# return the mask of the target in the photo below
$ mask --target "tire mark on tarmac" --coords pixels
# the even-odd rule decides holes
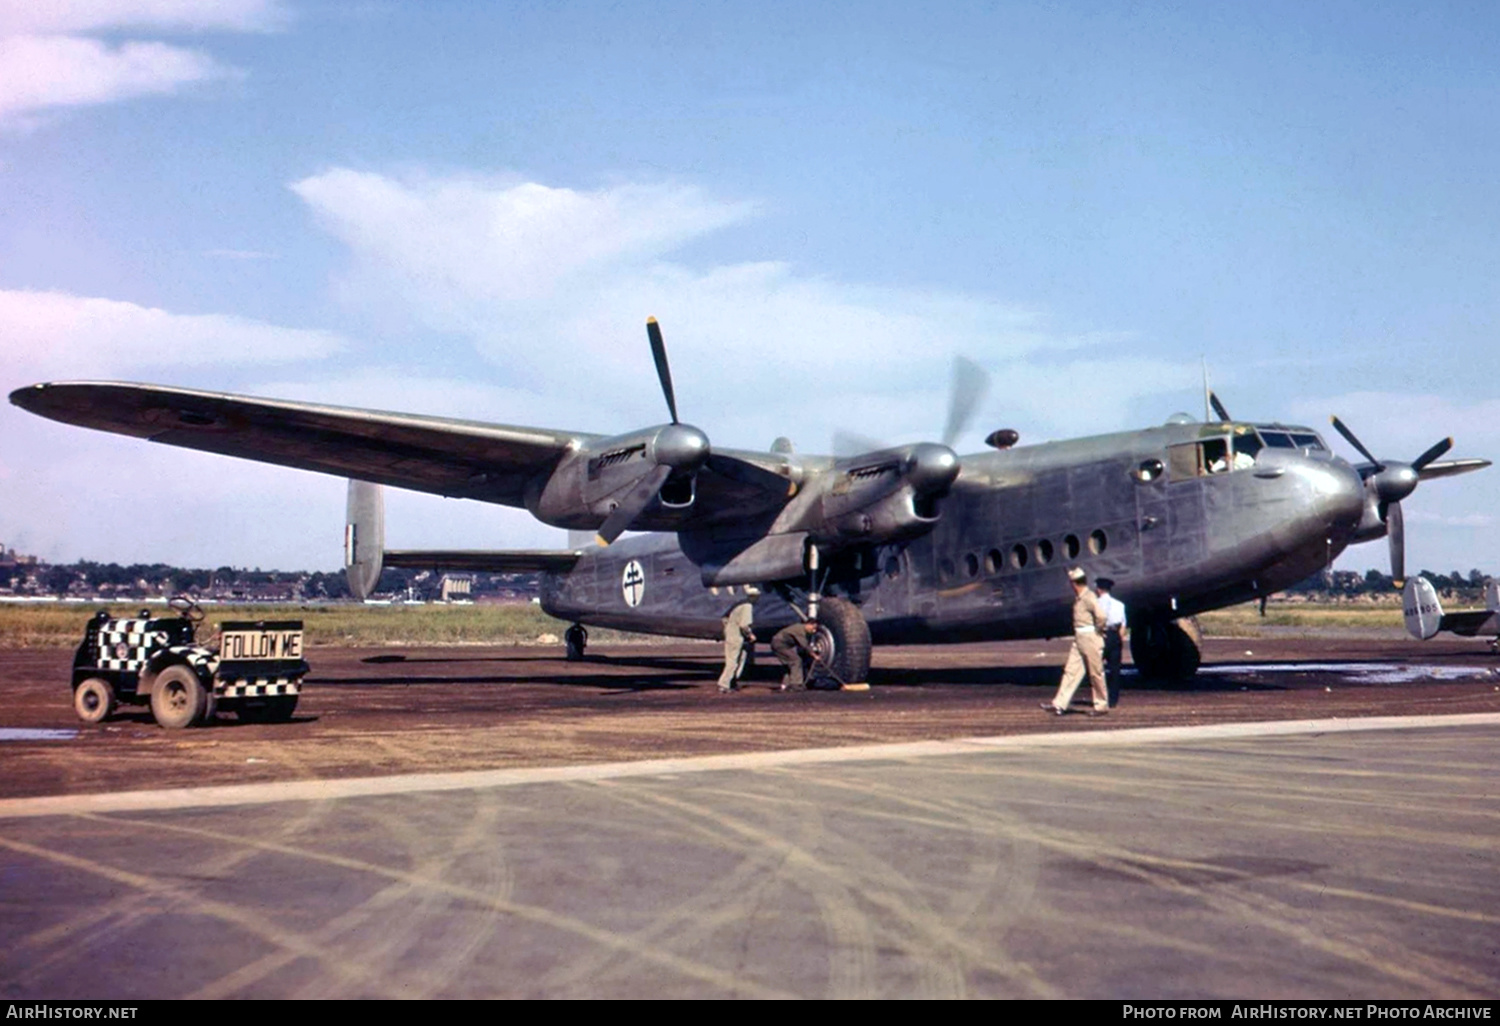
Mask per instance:
[[[395,978],[396,972],[409,967],[399,959],[431,917],[416,920],[418,913],[404,907],[416,900],[421,911],[433,903],[422,899],[425,893],[407,880],[390,884],[360,904],[331,920],[310,936],[321,945],[343,947],[344,957],[369,965],[376,964],[376,947],[390,949],[404,938],[402,950],[381,956],[382,974]],[[377,817],[394,833],[401,835],[418,865],[418,875],[443,876],[460,859],[478,849],[498,820],[500,804],[493,793],[480,796],[474,816],[464,818],[465,829],[446,852],[425,856],[417,854],[421,842],[429,839],[414,827],[409,831],[388,814]],[[458,950],[428,963],[440,967],[427,973],[422,988],[414,993],[411,981],[400,983],[402,996],[420,998],[431,997],[464,968],[488,940],[501,916],[492,906],[483,910],[485,928],[474,930]],[[193,999],[218,999],[238,994],[296,961],[301,956],[281,950],[239,967],[187,996]],[[319,979],[303,986],[297,993],[278,996],[302,998],[352,996],[345,980]],[[514,881],[502,859],[484,859],[481,864],[492,872],[485,890],[501,898],[509,895]],[[370,925],[381,940],[373,947],[358,948],[357,935]],[[439,914],[452,903],[445,895]]]
[[[655,947],[631,946],[630,937],[539,906],[505,900],[464,885],[420,876],[414,873],[331,853],[210,830],[152,821],[142,821],[110,816],[111,821],[158,831],[164,830],[221,842],[242,845],[439,891],[519,919],[566,933],[601,946],[627,952],[640,959],[731,992],[741,992],[760,997],[790,997],[786,992],[738,978],[713,966]]]
[[[649,923],[628,935],[639,942],[654,944],[669,936],[677,948],[692,950],[724,928],[743,927],[747,940],[765,895],[776,887],[776,868],[785,859],[769,852],[746,852],[738,863],[687,899],[659,912]],[[624,791],[607,781],[594,784],[568,784],[570,788],[586,793],[599,789],[607,790],[612,800],[654,817],[650,823],[632,819],[631,826],[655,838],[663,838],[666,828],[676,828],[683,843],[692,844],[692,837],[722,851],[724,834],[693,819],[676,815],[663,819],[668,809]],[[610,978],[628,970],[628,954],[613,950],[599,949],[553,969],[538,982],[540,992],[565,997],[576,984]],[[739,975],[746,971],[745,957],[733,969]]]
[[[1183,881],[1183,872],[1200,874],[1238,884],[1251,883],[1258,879],[1250,872],[1228,870],[1220,864],[1161,856],[1116,845],[1099,843],[1094,835],[1058,828],[1031,828],[1026,832],[1037,843],[1113,873],[1133,877],[1146,884],[1193,899],[1239,923],[1247,919],[1308,947],[1348,962],[1367,967],[1407,983],[1432,988],[1436,995],[1452,994],[1443,988],[1462,983],[1473,988],[1472,997],[1483,997],[1493,981],[1408,948],[1381,956],[1368,946],[1319,933],[1287,917],[1305,915],[1305,910],[1266,896],[1229,894],[1223,884],[1210,888]],[[940,799],[912,799],[877,784],[874,791],[893,800],[950,808],[953,803]],[[1376,901],[1382,898],[1353,890],[1335,895]],[[1308,883],[1304,889],[1323,895],[1335,894],[1335,889]],[[1425,972],[1407,968],[1412,962],[1423,964]],[[1404,899],[1393,899],[1406,907]],[[1456,914],[1459,910],[1441,910]]]
[[[263,916],[237,906],[203,897],[177,886],[76,856],[0,836],[0,847],[105,879],[169,901],[184,910],[213,918],[236,927],[272,945],[297,952],[300,956],[315,959],[333,973],[368,981],[374,992],[385,997],[400,996],[382,989],[382,981],[360,965],[343,961],[322,950],[307,936],[280,926]]]
[[[159,896],[151,892],[133,889],[100,905],[78,911],[64,920],[11,943],[6,954],[11,958],[28,950],[41,950],[53,945],[59,946],[15,974],[16,982],[36,979],[61,961],[76,959],[82,945],[114,946],[124,942],[116,939],[163,913],[157,904]],[[200,879],[232,876],[257,853],[251,850],[238,848],[206,857],[196,868],[195,876]],[[309,802],[277,829],[284,836],[292,836],[326,818],[330,807],[328,803]],[[107,818],[88,814],[81,814],[70,818],[108,822]]]
[[[863,848],[849,849],[845,863],[831,866],[815,852],[742,818],[677,797],[657,793],[650,796],[656,801],[719,824],[738,837],[740,845],[785,853],[788,867],[797,871],[787,881],[811,890],[815,886],[827,894],[831,887],[843,892],[837,903],[848,903],[852,889],[867,903],[892,917],[908,931],[904,936],[887,926],[893,941],[926,972],[936,954],[960,965],[957,979],[967,979],[963,966],[976,966],[992,972],[1030,996],[1054,996],[1055,990],[1035,973],[1029,963],[994,953],[982,943],[964,936],[942,917],[906,903],[912,896],[907,878]],[[938,984],[939,976],[928,973],[928,984]],[[923,904],[917,894],[916,904]]]

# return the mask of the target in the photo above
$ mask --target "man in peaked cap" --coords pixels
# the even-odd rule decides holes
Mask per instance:
[[[1059,690],[1051,702],[1041,704],[1043,708],[1059,716],[1068,712],[1070,702],[1086,671],[1090,679],[1093,705],[1091,715],[1107,715],[1109,708],[1109,699],[1102,664],[1105,617],[1093,592],[1089,589],[1087,575],[1080,567],[1069,568],[1068,577],[1075,594],[1072,612],[1074,639],[1065,665]]]

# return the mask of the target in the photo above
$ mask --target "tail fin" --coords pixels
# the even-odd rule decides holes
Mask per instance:
[[[383,493],[380,485],[351,479],[349,483],[344,544],[344,562],[349,589],[356,599],[363,600],[372,593],[381,575],[384,553],[384,516]]]
[[[1433,585],[1424,577],[1416,576],[1408,579],[1403,590],[1403,613],[1407,630],[1413,637],[1425,641],[1435,636],[1441,628],[1443,612]]]
[[[1485,594],[1485,605],[1487,610],[1493,612],[1500,612],[1500,579],[1491,578],[1486,581]]]

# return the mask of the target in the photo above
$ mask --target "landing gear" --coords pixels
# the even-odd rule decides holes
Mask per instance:
[[[809,687],[835,690],[846,684],[864,684],[867,680],[870,666],[871,642],[868,626],[861,612],[849,601],[839,598],[823,598],[819,606],[817,630],[810,642],[813,656],[809,682]]]
[[[1145,619],[1132,626],[1130,644],[1133,661],[1142,678],[1167,681],[1173,683],[1186,683],[1196,674],[1201,662],[1201,633],[1195,619],[1190,617],[1177,620]]]
[[[565,633],[566,657],[567,661],[581,661],[584,657],[588,637],[587,630],[580,624],[575,623],[569,627]]]

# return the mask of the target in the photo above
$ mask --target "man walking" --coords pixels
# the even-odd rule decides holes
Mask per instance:
[[[718,681],[718,692],[726,693],[738,689],[738,673],[742,654],[746,645],[753,645],[755,638],[752,626],[754,605],[760,594],[759,589],[752,585],[746,585],[744,593],[745,597],[733,605],[722,618],[724,645],[724,666]]]
[[[1109,708],[1109,699],[1102,668],[1103,632],[1105,620],[1094,593],[1088,588],[1087,575],[1081,568],[1073,567],[1067,573],[1075,594],[1072,612],[1074,639],[1064,669],[1060,687],[1052,702],[1042,704],[1042,708],[1060,716],[1068,711],[1070,702],[1086,671],[1090,679],[1093,704],[1091,715],[1107,715]]]
[[[1104,670],[1110,707],[1114,708],[1118,703],[1121,683],[1120,678],[1124,636],[1126,625],[1126,609],[1125,604],[1112,595],[1114,584],[1113,579],[1102,577],[1096,580],[1099,604],[1105,619],[1103,638],[1103,654]]]

